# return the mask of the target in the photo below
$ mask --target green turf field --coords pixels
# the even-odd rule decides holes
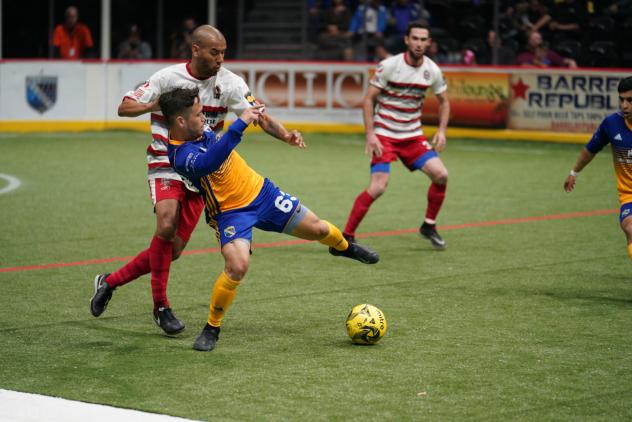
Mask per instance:
[[[0,388],[37,393],[204,420],[265,421],[296,420],[628,420],[632,418],[632,269],[616,214],[599,215],[466,227],[458,225],[618,208],[610,152],[605,150],[580,176],[575,193],[565,194],[561,185],[581,146],[532,143],[491,142],[453,139],[442,156],[450,172],[448,195],[438,222],[449,249],[437,253],[414,233],[378,236],[384,232],[418,227],[425,208],[426,178],[394,165],[389,190],[373,207],[359,230],[372,235],[362,240],[381,253],[381,262],[372,267],[329,255],[319,243],[255,249],[250,270],[225,320],[217,349],[209,354],[191,351],[191,345],[205,322],[212,283],[223,265],[217,253],[185,255],[172,266],[169,296],[176,314],[188,327],[178,338],[166,338],[152,321],[149,281],[147,276],[116,291],[106,313],[97,319],[88,313],[94,275],[116,269],[123,262],[0,272]],[[0,197],[0,268],[62,263],[130,256],[149,245],[154,223],[145,176],[146,134],[121,132],[0,136],[0,172],[20,178],[22,187]],[[308,150],[300,151],[256,133],[239,145],[239,151],[253,167],[299,198],[321,217],[343,226],[353,200],[369,180],[361,135],[307,135]],[[377,346],[352,346],[345,335],[344,320],[352,305],[366,302],[378,305],[388,318],[389,333]],[[193,251],[217,246],[205,225],[200,223],[187,250]],[[255,243],[291,240],[287,236],[255,231]]]

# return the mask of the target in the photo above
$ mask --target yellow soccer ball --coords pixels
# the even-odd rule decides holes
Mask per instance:
[[[386,319],[382,311],[378,308],[369,304],[360,304],[353,307],[346,320],[346,326],[347,332],[353,343],[358,344],[375,344],[387,333],[387,324]]]

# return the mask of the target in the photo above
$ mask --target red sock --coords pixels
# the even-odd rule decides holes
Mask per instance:
[[[364,191],[359,194],[354,203],[351,211],[345,228],[343,233],[350,236],[354,236],[357,228],[361,222],[368,211],[371,205],[375,200],[372,196],[369,195],[367,191]]]
[[[108,276],[106,280],[107,284],[111,287],[116,287],[121,286],[140,277],[141,276],[150,273],[149,252],[149,248],[140,253],[130,261],[122,267]]]
[[[435,220],[438,214],[444,200],[447,184],[439,185],[431,182],[427,195],[427,208],[425,217],[426,219]]]
[[[154,311],[160,307],[168,308],[169,304],[166,293],[170,267],[172,259],[173,242],[165,240],[155,235],[150,244],[149,251],[149,258],[151,270],[151,281],[152,295],[154,303]]]

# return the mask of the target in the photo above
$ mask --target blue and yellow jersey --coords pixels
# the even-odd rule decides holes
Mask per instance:
[[[615,173],[617,180],[617,187],[619,195],[619,200],[621,204],[632,202],[632,125],[626,121],[622,113],[618,112],[607,116],[602,122],[586,146],[587,151],[595,154],[602,150],[607,144],[611,144]]]
[[[182,141],[170,140],[168,150],[169,161],[177,172],[191,181],[203,196],[208,216],[213,217],[221,212],[243,207],[251,203],[260,192],[264,182],[264,178],[252,169],[246,162],[234,149],[240,141],[247,124],[238,118],[228,129],[220,139],[212,130],[205,130],[201,138],[193,141]]]

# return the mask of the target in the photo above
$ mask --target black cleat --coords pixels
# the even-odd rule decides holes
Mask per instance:
[[[93,316],[97,317],[101,315],[106,309],[107,305],[110,300],[115,289],[109,286],[105,281],[105,280],[109,274],[100,274],[95,277],[94,282],[94,287],[95,291],[90,303],[90,310]]]
[[[434,248],[442,250],[446,248],[446,243],[438,233],[436,230],[436,225],[432,225],[425,223],[423,223],[419,230],[421,236],[429,240]]]
[[[174,335],[179,333],[184,330],[185,326],[183,322],[177,319],[170,308],[165,308],[161,307],[154,311],[154,322],[168,335]]]
[[[193,350],[204,351],[210,351],[214,349],[218,340],[219,335],[220,331],[220,327],[213,327],[207,323],[207,324],[202,331],[196,340],[193,345]]]
[[[357,260],[365,264],[374,264],[379,261],[379,257],[378,253],[367,247],[348,240],[349,246],[345,251],[340,251],[332,247],[329,248],[329,253],[335,256],[342,256]]]
[[[343,233],[343,236],[348,242],[353,243],[357,243],[355,236],[351,235],[350,235]]]

